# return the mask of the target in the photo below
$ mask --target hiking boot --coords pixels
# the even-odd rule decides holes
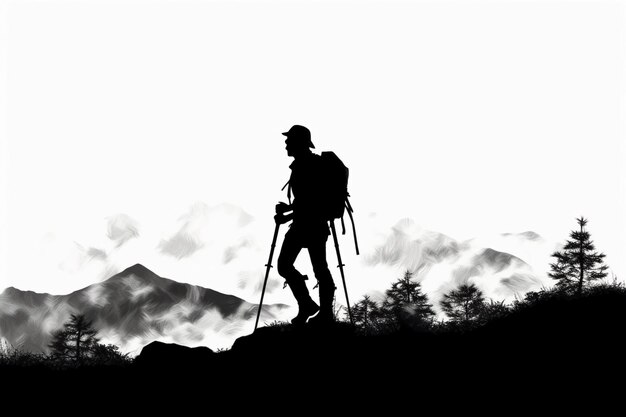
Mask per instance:
[[[333,324],[335,321],[335,317],[333,309],[335,288],[334,283],[330,282],[331,283],[320,283],[319,289],[320,299],[320,305],[319,314],[309,320],[309,323],[315,325],[322,325],[324,326]]]
[[[310,303],[308,302],[303,305],[299,304],[299,311],[296,317],[290,321],[292,324],[297,326],[304,325],[310,317],[316,314],[320,309],[318,305],[310,298]]]
[[[295,325],[302,325],[306,322],[308,318],[316,314],[320,308],[311,298],[306,285],[304,279],[300,278],[293,278],[288,281],[288,284],[298,303],[299,311],[296,317],[291,322]]]
[[[333,325],[335,322],[335,318],[331,310],[330,314],[320,311],[320,313],[310,319],[309,319],[307,323],[313,326],[326,327]]]

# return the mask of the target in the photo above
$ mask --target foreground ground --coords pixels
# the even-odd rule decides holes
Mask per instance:
[[[76,369],[56,370],[41,366],[0,368],[3,397],[15,399],[14,395],[83,401],[128,401],[145,409],[158,409],[158,404],[197,407],[253,408],[263,401],[268,410],[282,409],[282,399],[303,401],[308,404],[340,403],[364,407],[386,407],[418,410],[426,405],[448,409],[492,407],[496,404],[512,409],[550,403],[563,409],[587,403],[596,404],[597,410],[625,396],[626,298],[623,292],[611,292],[573,299],[550,299],[467,332],[398,332],[382,335],[364,335],[346,324],[324,329],[275,326],[260,328],[256,333],[239,339],[229,351],[216,353],[207,348],[190,348],[159,343],[149,344],[132,364],[120,367],[85,367]],[[291,413],[303,410],[299,407],[284,409]]]

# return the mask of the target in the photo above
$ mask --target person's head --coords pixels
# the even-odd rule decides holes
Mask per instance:
[[[288,156],[297,157],[301,155],[311,153],[310,148],[315,148],[311,140],[311,133],[306,127],[299,125],[293,125],[289,131],[281,133],[287,137],[285,141]]]

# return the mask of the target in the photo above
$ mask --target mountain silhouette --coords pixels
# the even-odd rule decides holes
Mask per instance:
[[[528,291],[540,289],[543,285],[544,270],[542,265],[537,265],[538,253],[545,251],[543,238],[536,233],[531,231],[516,234],[510,233],[458,241],[447,235],[422,228],[411,219],[404,219],[397,222],[388,230],[383,231],[379,236],[379,242],[370,253],[365,255],[365,263],[373,267],[385,265],[394,268],[413,272],[437,309],[443,294],[469,281],[477,285],[487,297],[497,300],[512,300]]]
[[[473,263],[480,266],[492,268],[499,272],[512,266],[522,266],[527,265],[524,261],[517,257],[508,253],[495,250],[490,248],[487,248],[474,257]]]
[[[0,335],[12,345],[31,352],[46,352],[52,332],[60,328],[72,313],[81,313],[91,320],[105,341],[117,344],[127,351],[141,347],[155,340],[174,338],[178,344],[196,345],[203,342],[205,334],[219,332],[223,330],[236,334],[239,326],[256,315],[258,306],[236,297],[198,286],[181,283],[161,277],[141,264],[136,264],[100,283],[94,284],[66,295],[53,295],[24,291],[11,287],[0,294]],[[275,312],[287,306],[271,305],[263,308],[265,318],[272,318]]]
[[[373,252],[366,256],[366,262],[370,265],[384,264],[397,266],[414,271],[451,259],[458,257],[460,252],[464,249],[456,240],[444,234],[420,228],[415,222],[409,219],[404,219],[399,221],[386,233],[385,240],[374,248]]]

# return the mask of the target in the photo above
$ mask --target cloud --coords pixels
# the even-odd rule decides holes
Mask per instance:
[[[223,255],[223,264],[227,264],[234,260],[239,256],[243,249],[247,249],[252,247],[252,243],[249,239],[245,239],[235,245],[230,246],[225,249]]]
[[[139,236],[139,229],[138,222],[127,215],[121,213],[107,218],[108,222],[108,229],[107,236],[116,243],[117,248],[121,246],[131,239]]]
[[[532,241],[536,241],[543,240],[543,239],[540,235],[535,232],[531,231],[525,231],[527,232],[517,233],[518,234],[510,233],[504,233],[501,235],[507,237],[511,236],[529,240]]]
[[[179,218],[180,228],[170,237],[161,241],[158,247],[162,253],[175,257],[179,259],[189,257],[199,250],[204,247],[203,236],[203,230],[206,226],[210,210],[206,204],[202,203],[195,203],[188,211]]]
[[[159,250],[163,253],[180,259],[189,257],[198,251],[217,242],[220,247],[225,247],[227,239],[231,239],[243,228],[252,222],[253,217],[240,208],[229,204],[221,204],[214,206],[209,206],[201,201],[191,206],[188,211],[179,218],[179,229],[168,238],[161,241],[158,246]],[[222,262],[227,264],[237,257],[240,250],[250,247],[250,242],[244,240],[233,245],[228,246],[223,255]]]
[[[456,286],[461,285],[468,283],[470,278],[475,277],[482,275],[483,271],[482,267],[478,265],[472,265],[468,266],[462,266],[458,268],[453,271],[453,281]]]
[[[181,230],[168,239],[164,240],[159,244],[159,248],[162,253],[181,259],[187,257],[189,257],[199,250],[205,245],[192,235],[184,230]]]
[[[86,252],[87,256],[88,256],[92,259],[97,259],[101,260],[106,261],[108,256],[106,252],[100,249],[94,247],[90,247]]]

